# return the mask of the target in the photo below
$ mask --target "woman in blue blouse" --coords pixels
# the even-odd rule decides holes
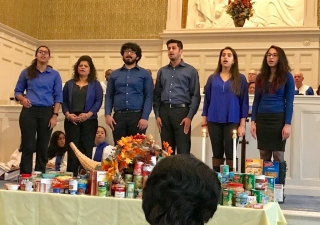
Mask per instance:
[[[280,162],[279,184],[285,184],[286,170],[287,165],[284,159],[284,154],[286,141],[290,135],[291,131],[291,122],[293,111],[293,104],[295,88],[294,80],[292,76],[287,58],[284,51],[280,47],[272,46],[267,50],[262,63],[261,71],[256,80],[256,84],[254,100],[252,108],[251,133],[254,138],[257,138],[258,144],[258,148],[260,151],[260,158],[266,161],[271,161],[272,155],[274,160]]]
[[[62,109],[65,116],[64,127],[66,134],[68,146],[70,142],[73,142],[80,150],[85,155],[90,158],[92,157],[92,150],[98,125],[97,114],[102,104],[103,96],[103,91],[101,85],[97,80],[96,70],[94,65],[90,56],[85,55],[80,57],[74,66],[74,74],[71,80],[67,81],[63,89],[63,102]],[[67,169],[68,172],[73,172],[74,176],[77,176],[79,168],[79,162],[71,148],[69,146]]]
[[[248,86],[245,75],[239,73],[238,62],[238,58],[236,52],[230,47],[226,47],[220,51],[218,66],[213,75],[210,76],[207,81],[206,86],[203,110],[202,116],[203,116],[202,124],[203,128],[207,126],[211,142],[213,154],[212,163],[214,170],[219,171],[220,169],[220,165],[224,164],[224,153],[226,157],[226,163],[232,170],[233,164],[233,140],[232,138],[233,130],[237,131],[238,136],[243,136],[245,133],[245,124],[249,109],[248,100]]]
[[[32,160],[33,152],[36,152],[36,161],[35,170],[45,172],[47,160],[47,150],[52,130],[56,126],[58,114],[62,100],[62,81],[59,73],[50,66],[48,64],[50,57],[50,51],[48,47],[44,46],[37,47],[35,54],[35,58],[30,66],[22,71],[18,79],[14,92],[15,92],[15,96],[23,106],[20,114],[19,121],[22,142],[21,143],[21,149],[22,153],[20,167],[20,174],[31,174],[32,170]],[[24,94],[26,90],[26,94],[24,98]]]

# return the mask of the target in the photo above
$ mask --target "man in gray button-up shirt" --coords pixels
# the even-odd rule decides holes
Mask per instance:
[[[201,100],[200,93],[199,78],[197,70],[192,66],[184,62],[181,57],[183,49],[183,45],[181,41],[172,39],[167,42],[168,55],[170,60],[170,64],[163,67],[158,71],[154,92],[154,110],[158,126],[162,141],[167,141],[174,151],[177,146],[177,154],[183,153],[186,154],[190,153],[191,143],[191,122],[199,107],[200,101]]]

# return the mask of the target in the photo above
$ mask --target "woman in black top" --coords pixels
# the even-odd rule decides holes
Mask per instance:
[[[63,89],[63,102],[62,109],[65,116],[64,126],[67,138],[68,147],[70,142],[72,142],[78,147],[80,151],[88,157],[92,159],[92,150],[94,143],[96,132],[98,127],[97,114],[102,104],[103,97],[103,93],[101,85],[97,80],[96,70],[94,65],[90,56],[85,55],[80,57],[74,66],[74,75],[71,80],[67,81]],[[68,172],[73,172],[74,176],[77,176],[79,169],[79,162],[71,148],[69,146],[67,169]]]

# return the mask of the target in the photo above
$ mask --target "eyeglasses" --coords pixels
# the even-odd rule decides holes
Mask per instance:
[[[276,58],[274,57],[278,57],[278,54],[274,54],[268,53],[265,55],[270,58],[271,57]]]
[[[43,54],[46,55],[50,53],[47,51],[39,50],[38,52],[39,54]]]
[[[136,54],[136,52],[131,50],[127,50],[129,49],[125,50],[124,49],[124,53],[127,53],[130,54],[128,53],[132,54]]]

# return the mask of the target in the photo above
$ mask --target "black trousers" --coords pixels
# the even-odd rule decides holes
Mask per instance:
[[[121,137],[131,136],[132,135],[136,135],[137,133],[141,134],[145,134],[147,129],[139,130],[139,127],[137,127],[138,123],[141,118],[142,114],[142,112],[133,112],[123,113],[115,112],[113,116],[114,120],[115,120],[116,124],[113,131],[114,145],[117,145],[117,141],[121,139]]]
[[[23,107],[19,118],[19,122],[21,133],[21,149],[22,153],[20,165],[20,174],[31,174],[32,172],[33,153],[36,152],[36,158],[35,171],[40,171],[44,173],[46,168],[47,158],[47,151],[50,138],[52,130],[48,127],[53,111],[53,107],[41,107],[33,106],[29,108]]]
[[[233,158],[233,140],[232,138],[233,130],[237,130],[239,124],[235,123],[217,123],[209,122],[207,123],[208,127],[208,131],[210,138],[212,147],[213,155],[214,158],[219,159],[223,158],[225,153],[225,155],[227,160],[232,160]]]
[[[75,154],[68,143],[73,142],[80,151],[88,157],[92,159],[92,150],[94,146],[94,142],[98,126],[98,122],[97,119],[89,119],[83,122],[76,125],[69,120],[65,119],[64,123],[64,127],[68,146],[68,153],[67,172],[73,172],[73,175],[76,176],[78,175],[79,167],[79,161],[75,155]]]
[[[191,144],[191,126],[187,134],[184,133],[184,124],[180,125],[181,121],[187,116],[189,111],[189,107],[181,108],[171,108],[167,105],[161,105],[159,113],[160,113],[160,117],[162,122],[161,133],[161,141],[167,141],[172,148],[174,155],[177,147],[177,154],[190,154]]]

